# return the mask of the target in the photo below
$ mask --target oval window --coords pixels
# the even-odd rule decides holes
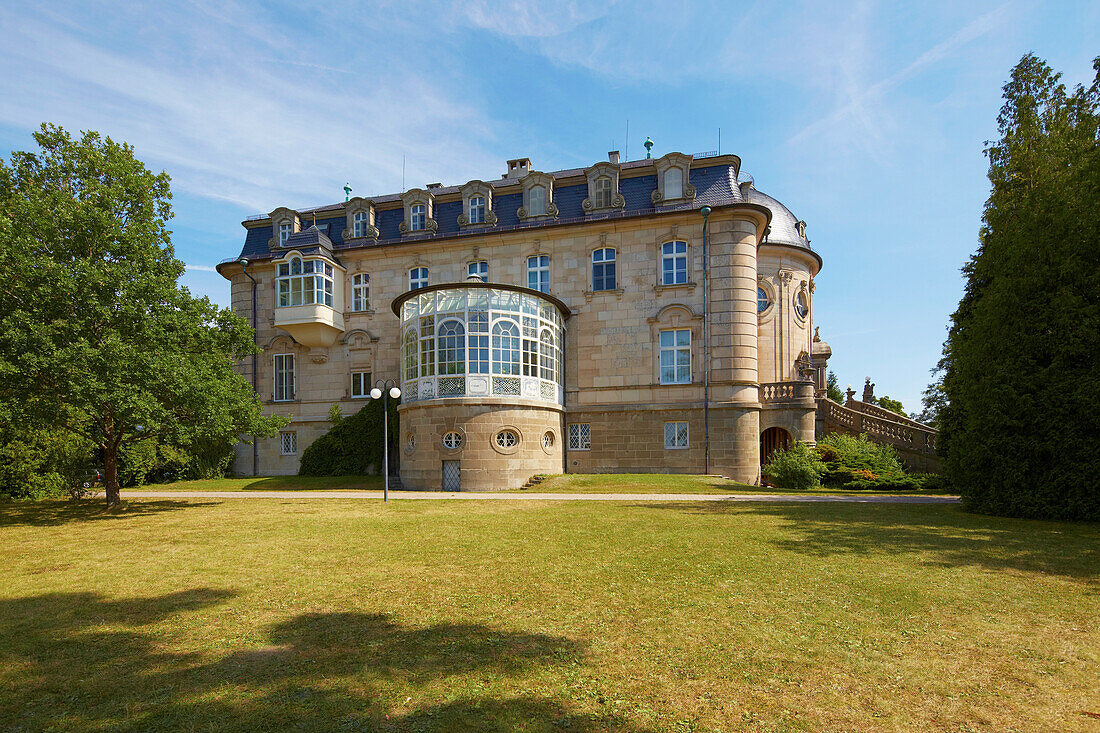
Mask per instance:
[[[757,293],[758,299],[758,313],[764,312],[770,305],[770,299],[766,291],[762,287],[758,287]]]
[[[517,434],[511,430],[501,430],[495,437],[497,445],[502,448],[510,448],[516,446],[519,441]]]
[[[547,431],[542,438],[542,444],[544,448],[549,449],[554,445],[554,435],[551,431]]]
[[[796,295],[795,302],[795,309],[796,315],[800,318],[805,319],[808,314],[808,303],[805,291],[801,291]]]
[[[409,451],[413,451],[415,448],[415,437],[413,433],[408,433],[406,436],[406,449]]]
[[[460,433],[453,431],[445,433],[442,440],[444,447],[450,450],[454,450],[460,448],[463,443],[463,437]]]

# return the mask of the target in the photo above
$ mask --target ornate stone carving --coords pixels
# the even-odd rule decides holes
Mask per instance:
[[[463,213],[458,216],[457,222],[460,227],[465,227],[468,223],[467,214]]]
[[[323,364],[327,362],[329,358],[327,351],[324,351],[313,349],[308,354],[310,361],[316,364]]]
[[[591,198],[585,198],[582,202],[582,209],[586,212],[591,212],[594,208],[594,203]]]
[[[517,218],[521,220],[521,221],[527,218],[528,216],[526,208],[520,207],[517,211]]]
[[[794,272],[791,270],[779,270],[778,276],[781,282],[785,285],[789,285],[794,277]]]
[[[362,236],[360,237],[354,237],[352,228],[345,228],[342,232],[342,238],[346,241],[352,241],[361,239],[366,240],[377,240],[380,236],[380,231],[374,225],[367,225]]]

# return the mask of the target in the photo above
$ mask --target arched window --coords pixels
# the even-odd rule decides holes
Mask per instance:
[[[546,211],[546,190],[544,186],[536,185],[529,190],[529,197],[528,216],[538,216],[545,215]]]
[[[557,346],[552,332],[548,329],[543,329],[540,338],[541,357],[540,370],[540,377],[545,380],[552,381],[556,380],[557,364]]]
[[[438,374],[444,375],[465,374],[465,329],[460,321],[451,319],[444,322],[439,326],[438,347]]]
[[[473,224],[485,222],[485,215],[486,211],[485,200],[484,196],[472,196],[469,201],[469,223]]]
[[[594,251],[592,255],[592,287],[594,291],[615,290],[617,286],[616,273],[616,251],[611,248],[602,248]]]
[[[403,342],[405,373],[405,380],[412,380],[417,378],[418,365],[417,352],[417,332],[415,328],[409,328],[405,333]]]
[[[333,305],[333,266],[321,260],[304,260],[294,255],[289,261],[278,265],[277,307],[286,307],[310,304]]]
[[[514,322],[502,320],[495,323],[492,330],[493,354],[493,373],[500,375],[520,375],[520,341],[519,328]]]
[[[664,199],[677,199],[681,198],[683,194],[682,181],[683,171],[679,168],[671,168],[664,173]]]
[[[594,201],[595,208],[610,208],[612,197],[611,190],[611,178],[603,176],[596,179],[594,187],[595,192]]]
[[[415,204],[410,207],[410,231],[419,231],[425,229],[426,223],[426,208],[424,204]]]

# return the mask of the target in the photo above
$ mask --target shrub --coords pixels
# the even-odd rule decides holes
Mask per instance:
[[[914,481],[907,479],[896,451],[891,446],[870,441],[866,435],[854,436],[835,433],[824,436],[816,447],[817,454],[827,467],[823,481],[827,486],[849,489],[899,490],[902,486],[919,488]]]
[[[0,428],[0,496],[15,499],[40,499],[64,496],[84,478],[84,474],[95,469],[95,449],[91,442],[67,431],[53,432],[45,430],[33,430],[17,434],[9,427]]]
[[[298,474],[304,476],[325,476],[355,474],[380,473],[383,461],[383,428],[381,400],[371,400],[355,414],[345,417],[303,451]],[[397,455],[397,437],[400,433],[396,400],[390,400],[389,429],[391,462]]]
[[[804,443],[797,442],[788,448],[774,451],[763,471],[778,487],[799,490],[807,490],[820,486],[822,476],[825,472],[825,466],[820,460],[815,452]]]

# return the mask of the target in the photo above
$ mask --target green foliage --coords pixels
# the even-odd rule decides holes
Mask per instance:
[[[939,376],[936,380],[928,385],[922,394],[922,412],[910,416],[915,420],[931,427],[939,429],[940,425],[940,416],[948,404],[944,388],[942,372],[938,366],[933,372],[933,376]]]
[[[19,433],[7,427],[0,427],[0,497],[15,499],[33,499],[54,498],[66,495],[70,488],[77,486],[88,473],[95,471],[95,450],[91,442],[68,431],[33,430]]]
[[[303,451],[300,463],[299,476],[329,476],[355,474],[381,473],[383,461],[383,437],[382,400],[370,400],[358,412],[343,419],[326,433],[318,438]],[[391,463],[396,460],[399,431],[397,401],[390,399],[389,430]]]
[[[13,152],[9,163],[0,160],[0,272],[20,274],[0,287],[0,410],[23,424],[75,431],[101,449],[109,503],[117,503],[118,455],[126,446],[148,440],[189,451],[235,439],[241,434],[270,437],[284,421],[262,415],[262,407],[246,379],[233,372],[232,363],[255,352],[252,332],[246,321],[177,285],[185,265],[174,256],[165,222],[171,215],[168,175],[150,173],[127,146],[87,131],[76,141],[59,127],[44,125],[35,136],[41,152]]]
[[[835,372],[829,371],[827,375],[826,387],[828,399],[841,404],[845,403],[845,396],[843,392],[840,388],[838,378]]]
[[[787,449],[780,449],[773,452],[764,468],[764,472],[778,487],[796,490],[808,490],[821,485],[821,478],[825,472],[825,467],[816,454],[809,446],[801,442],[796,442]]]
[[[333,403],[329,410],[328,417],[330,424],[334,427],[340,424],[344,417],[339,403]]]
[[[885,395],[875,399],[875,403],[879,406],[885,409],[900,415],[903,417],[907,417],[908,415],[904,408],[902,403],[898,400],[893,399]]]
[[[963,269],[967,280],[944,350],[943,405],[940,410],[940,447],[947,477],[970,510],[1009,516],[1060,519],[1100,519],[1100,454],[1095,443],[1100,429],[1100,246],[1100,58],[1094,62],[1095,78],[1089,89],[1079,87],[1070,95],[1047,63],[1029,54],[1018,63],[1004,89],[1004,104],[998,118],[1000,138],[987,148],[991,192],[985,208],[978,250]]]
[[[906,476],[896,452],[891,446],[870,441],[865,434],[857,437],[833,432],[823,437],[816,446],[817,454],[825,465],[824,482],[827,486],[852,490],[897,490],[921,488],[919,481]]]

